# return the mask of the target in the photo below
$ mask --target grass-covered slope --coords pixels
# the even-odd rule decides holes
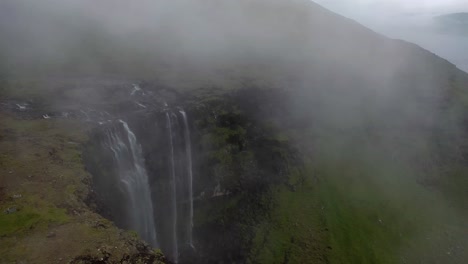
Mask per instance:
[[[413,44],[385,38],[349,20],[334,14],[308,1],[257,0],[253,1],[159,1],[114,5],[119,16],[108,16],[108,2],[103,1],[93,9],[95,13],[90,17],[86,4],[70,7],[65,2],[50,0],[34,6],[31,0],[3,1],[0,10],[0,32],[3,37],[0,43],[2,78],[12,83],[14,96],[32,97],[45,94],[53,104],[79,109],[81,105],[123,100],[118,91],[97,97],[92,82],[78,82],[83,76],[142,79],[177,90],[183,97],[194,98],[193,107],[196,147],[202,152],[197,161],[202,176],[198,180],[198,190],[220,188],[220,196],[205,204],[197,200],[196,235],[213,254],[205,256],[205,260],[225,259],[261,263],[467,263],[468,139],[468,76],[448,62]],[[52,244],[54,238],[47,238],[48,230],[76,226],[89,230],[96,240],[120,232],[111,227],[100,233],[86,219],[103,219],[85,209],[77,215],[69,212],[68,207],[84,208],[82,202],[86,189],[80,178],[87,179],[79,160],[79,149],[68,141],[80,143],[85,133],[79,125],[55,120],[19,120],[17,116],[3,113],[1,130],[2,210],[18,206],[17,214],[2,215],[2,243],[7,243],[5,256],[14,260],[23,251],[26,257],[53,254],[19,249],[37,235]],[[280,157],[291,149],[299,150],[302,163],[279,173],[285,160]],[[39,89],[23,81],[29,78],[51,80],[51,76],[70,80]],[[241,89],[251,90],[235,102],[225,98],[225,92]],[[79,255],[100,243],[85,245],[77,241],[70,249]],[[271,102],[269,89],[283,92]],[[263,93],[255,93],[255,86],[265,88]]]
[[[143,244],[132,232],[119,230],[109,221],[90,210],[85,203],[90,191],[90,176],[85,169],[81,156],[82,146],[87,140],[88,125],[78,120],[54,119],[44,119],[40,110],[11,111],[8,106],[12,102],[20,102],[23,98],[15,96],[14,98],[6,91],[13,87],[5,87],[0,107],[0,263],[103,263],[151,263],[164,259]]]

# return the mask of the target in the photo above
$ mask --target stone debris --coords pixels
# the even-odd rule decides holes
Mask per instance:
[[[141,89],[138,85],[134,84],[133,85],[133,89],[131,93],[131,97],[132,96],[137,92],[142,90]]]
[[[25,111],[27,108],[25,104],[16,104],[16,105],[20,111]]]
[[[6,214],[10,214],[15,213],[17,212],[17,208],[15,207],[9,207],[11,208],[7,208],[4,212]]]

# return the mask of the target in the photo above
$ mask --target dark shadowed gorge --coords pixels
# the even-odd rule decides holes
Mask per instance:
[[[0,263],[468,263],[468,75],[447,61],[411,43],[388,38],[306,0],[213,0],[61,1],[3,0],[0,6]]]

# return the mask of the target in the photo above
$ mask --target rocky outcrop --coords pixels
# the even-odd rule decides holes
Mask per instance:
[[[281,90],[251,89],[247,88],[223,94],[196,92],[194,96],[166,98],[161,92],[152,103],[147,97],[146,108],[134,111],[113,112],[114,120],[121,117],[127,121],[141,146],[151,192],[158,243],[171,260],[192,263],[206,263],[220,261],[244,261],[249,254],[254,232],[254,226],[267,216],[273,202],[270,188],[288,181],[290,167],[300,166],[300,158],[285,138],[281,138],[277,124],[287,121],[283,103],[279,98],[285,99]],[[111,157],[112,153],[106,143],[107,131],[118,129],[117,122],[108,122],[94,128],[84,154],[87,167],[93,177],[93,207],[102,214],[122,228],[130,228],[125,216],[133,212],[122,207],[128,197],[123,193],[116,176],[116,166]],[[191,146],[191,160],[193,157],[193,182],[192,197],[187,197],[182,183],[177,183],[176,194],[170,187],[173,180],[170,175],[174,172],[177,182],[184,180],[188,166],[187,139],[184,135],[184,125],[189,125]],[[193,200],[194,220],[188,220],[189,198]],[[138,86],[141,93],[150,94],[158,92],[142,85]],[[177,218],[173,215],[172,200],[176,198]],[[193,235],[185,223],[193,221]],[[184,124],[182,109],[190,121]],[[171,231],[173,223],[177,223],[174,235]],[[123,100],[122,104],[130,104],[134,98],[130,98],[128,103]],[[169,126],[174,137],[168,137]],[[175,256],[174,247],[179,249]],[[187,238],[193,237],[193,242]]]

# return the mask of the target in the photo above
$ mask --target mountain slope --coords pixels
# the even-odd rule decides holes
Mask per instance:
[[[0,3],[0,48],[3,104],[17,110],[15,104],[30,100],[41,103],[34,111],[34,120],[48,113],[59,121],[61,112],[109,112],[117,118],[128,118],[142,135],[143,146],[156,149],[145,129],[151,115],[134,104],[135,97],[128,96],[137,82],[150,96],[137,102],[163,109],[165,100],[171,107],[183,107],[193,119],[195,159],[195,194],[200,198],[195,205],[194,236],[196,255],[185,258],[197,263],[238,262],[265,263],[426,263],[465,263],[468,257],[463,249],[467,246],[467,159],[468,75],[447,61],[411,43],[389,39],[308,1],[253,0],[231,1],[200,0],[194,1],[92,1],[48,1],[8,0]],[[219,199],[202,199],[202,194],[212,193],[214,188],[224,191]],[[9,118],[20,119],[21,115],[11,114],[9,107],[3,107]],[[1,239],[14,248],[11,235]],[[6,136],[1,140],[13,145],[18,142]],[[90,122],[91,129],[99,131],[99,124]],[[156,154],[148,152],[146,159],[153,160]],[[85,123],[84,119],[75,118],[72,122]],[[9,176],[3,184],[11,187]],[[12,162],[1,166],[21,166]],[[17,189],[11,188],[7,193],[13,195]],[[2,200],[2,210],[8,204]],[[32,126],[27,132],[35,133]]]

